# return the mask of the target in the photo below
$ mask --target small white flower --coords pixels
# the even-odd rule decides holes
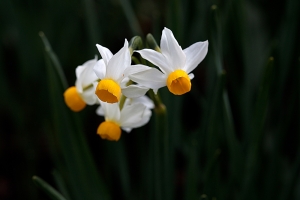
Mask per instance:
[[[107,103],[100,100],[101,109],[97,109],[97,114],[104,115],[105,121],[100,124],[97,130],[97,134],[99,134],[102,139],[107,139],[113,141],[118,141],[121,135],[121,129],[129,133],[133,128],[137,128],[145,125],[149,121],[152,114],[150,108],[145,104],[140,102],[132,103],[128,102],[124,104],[123,108],[120,111],[119,103]]]
[[[87,61],[83,64],[77,67],[75,71],[76,75],[76,77],[75,86],[72,86],[67,89],[64,93],[64,98],[65,102],[70,109],[76,112],[77,112],[83,109],[86,105],[86,104],[91,105],[98,103],[97,98],[97,97],[94,93],[93,82],[96,82],[98,79],[93,70],[93,68],[97,61],[97,57],[94,58],[96,59],[89,60]]]
[[[87,61],[82,65],[78,66],[75,71],[77,80],[76,79],[75,85],[78,92],[84,101],[89,105],[93,105],[97,103],[98,103],[97,98],[97,97],[94,92],[93,83],[97,81],[99,79],[98,78],[94,72],[93,69],[95,65],[97,62],[97,56],[95,56],[95,59]]]
[[[139,86],[133,86],[125,87],[124,81],[127,81],[128,73],[124,70],[131,65],[131,57],[130,52],[128,48],[128,43],[126,39],[123,48],[118,51],[114,56],[110,50],[98,44],[96,45],[98,50],[102,57],[102,59],[98,61],[94,67],[94,71],[97,76],[100,80],[96,87],[95,93],[101,101],[111,103],[115,103],[119,101],[121,97],[122,93],[124,93],[130,97],[137,96],[141,96],[145,94],[147,90],[143,87]]]
[[[142,57],[157,66],[160,70],[146,66],[142,65],[135,65],[131,66],[129,71],[139,71],[135,73],[130,73],[129,78],[134,81],[143,86],[153,89],[156,94],[157,90],[162,87],[167,86],[170,92],[176,95],[181,95],[185,93],[190,91],[191,87],[191,79],[195,76],[190,72],[195,69],[200,62],[204,59],[207,53],[208,49],[208,41],[194,43],[194,44],[183,50],[175,38],[171,30],[165,28],[162,32],[162,36],[160,45],[161,53],[150,49],[144,49],[137,51]]]

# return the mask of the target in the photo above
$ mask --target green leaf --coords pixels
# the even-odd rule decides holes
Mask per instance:
[[[134,35],[138,35],[142,36],[143,34],[137,18],[134,13],[134,10],[133,10],[131,5],[129,1],[130,0],[119,0],[124,11],[124,13],[127,19],[131,30],[133,34]]]
[[[61,82],[61,86],[62,84],[63,89],[67,89],[68,86],[67,81],[60,63],[56,55],[52,50],[51,46],[43,32],[40,32],[39,35],[44,43],[45,51],[49,57],[50,61],[51,60],[53,67],[55,67],[56,72],[58,73],[59,79]]]
[[[103,199],[107,199],[108,195],[106,191],[105,186],[100,177],[85,137],[84,137],[82,125],[78,115],[78,113],[74,113],[68,109],[63,100],[63,93],[66,87],[63,71],[44,34],[40,34],[45,45],[45,55],[47,66],[47,70],[49,89],[49,96],[52,114],[53,127],[54,127],[53,133],[58,145],[56,150],[58,154],[62,154],[62,159],[60,163],[56,163],[58,169],[62,175],[69,190],[68,194],[70,194],[71,198],[80,200],[83,199],[96,200]]]
[[[55,169],[52,173],[52,174],[57,185],[61,192],[67,199],[71,199],[69,195],[67,187],[65,182],[63,178],[60,173],[56,170]]]
[[[42,179],[37,176],[33,176],[32,179],[37,186],[47,193],[49,197],[53,200],[66,200],[66,198],[64,197],[56,190],[50,185]]]
[[[251,131],[252,135],[250,143],[248,147],[247,158],[246,156],[245,164],[246,168],[244,173],[245,173],[243,189],[243,193],[244,197],[248,196],[252,191],[251,188],[255,188],[255,177],[258,172],[260,163],[259,160],[260,155],[259,151],[261,147],[264,134],[264,129],[267,111],[268,110],[269,94],[269,89],[271,81],[271,77],[273,69],[273,58],[271,57],[268,62],[262,81],[261,81],[259,93],[257,98],[256,105],[254,109],[254,114],[252,118],[252,122]]]

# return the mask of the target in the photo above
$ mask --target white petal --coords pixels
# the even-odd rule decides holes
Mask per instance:
[[[208,41],[203,41],[205,42],[199,42],[195,43],[187,48],[183,50],[186,56],[186,63],[184,69],[187,73],[189,73],[197,67],[200,62],[204,59],[208,51]]]
[[[125,69],[131,64],[131,58],[130,53],[128,47],[128,43],[126,39],[125,38],[125,42],[123,48],[118,51],[110,60],[107,67],[106,72],[106,76],[104,77],[111,78],[116,81],[119,82],[124,78],[123,74]]]
[[[124,77],[124,78],[119,85],[120,85],[121,88],[126,88],[129,81],[130,81],[129,77]]]
[[[105,114],[102,106],[98,106],[98,108],[96,110],[96,114],[100,116],[104,116],[104,114]]]
[[[98,61],[97,62],[93,68],[94,72],[99,79],[103,79],[105,77],[106,71],[106,67],[103,59],[102,59]]]
[[[97,61],[97,56],[96,54],[95,58],[87,61],[81,65],[78,66],[75,71],[76,75],[77,80],[81,75],[85,68],[88,68],[94,66]]]
[[[122,127],[134,128],[139,127],[145,124],[149,121],[151,114],[151,110],[149,115],[149,109],[148,109],[142,104],[133,104],[135,105],[130,105],[123,108],[121,112],[121,117],[120,122]]]
[[[105,120],[111,120],[117,122],[121,121],[120,120],[120,113],[119,104],[117,103],[108,103],[100,101],[100,103],[103,108],[104,113],[105,117]]]
[[[90,88],[83,91],[85,92],[81,93],[81,96],[85,103],[89,105],[93,105],[97,103],[98,103],[98,98],[95,94],[95,91],[93,87]]]
[[[186,58],[184,53],[181,47],[178,43],[173,34],[171,30],[167,28],[164,28],[161,39],[161,50],[163,55],[168,59],[171,66],[173,70],[172,71],[177,69],[181,69],[184,67]]]
[[[153,89],[153,91],[155,94],[156,95],[157,95],[158,89],[157,87],[157,89]]]
[[[151,49],[142,49],[144,50],[135,51],[139,53],[140,53],[143,58],[149,61],[153,64],[159,67],[163,73],[168,74],[172,72],[174,70],[171,67],[171,63],[169,63],[168,59],[161,53],[158,52]]]
[[[132,65],[128,67],[124,70],[124,77],[128,77],[129,75],[144,71],[148,70],[149,68],[150,70],[150,67],[140,64],[136,65]]]
[[[123,128],[121,129],[127,132],[127,133],[131,132],[132,128],[121,127]]]
[[[92,85],[90,84],[98,79],[96,75],[93,70],[93,66],[95,65],[97,61],[97,57],[94,59],[86,61],[83,65],[78,66],[75,70],[77,81],[76,79],[75,85],[79,93],[82,93],[84,88],[90,85]]]
[[[125,128],[129,127],[130,128],[137,128],[142,126],[148,123],[152,114],[151,110],[147,109],[145,109],[141,117],[142,118],[138,118],[139,120],[130,121],[132,122],[130,123],[125,124],[121,127]]]
[[[86,66],[85,68],[80,75],[81,76],[77,79],[79,83],[80,85],[81,83],[82,88],[85,88],[91,85],[93,81],[94,82],[97,81],[99,79],[95,73],[93,69],[94,65],[90,65]],[[93,63],[95,64],[97,62]]]
[[[188,74],[188,75],[191,81],[194,77],[194,75],[195,74],[192,73]]]
[[[80,75],[85,68],[85,66],[81,65],[82,66],[78,66],[75,70],[76,78],[78,79],[79,76],[80,78]]]
[[[166,75],[154,68],[153,68],[148,69],[148,70],[133,74],[129,76],[130,79],[134,81],[143,86],[154,89],[158,89],[164,86],[166,86]]]
[[[141,104],[135,104],[137,105],[132,105],[124,106],[122,110],[121,111],[121,116],[120,123],[121,121],[121,126],[127,127],[131,127],[131,124],[137,122],[135,121],[140,121],[142,119],[142,115],[146,107]]]
[[[76,78],[75,85],[75,86],[78,92],[81,93],[83,92],[83,88],[81,82],[77,79]],[[81,70],[80,68],[79,70]],[[77,68],[76,67],[76,69],[77,69]]]
[[[130,85],[130,86],[123,88],[122,89],[122,94],[125,96],[129,98],[135,98],[140,97],[146,94],[146,92],[150,89],[148,88],[143,86],[137,85]]]
[[[125,105],[140,104],[142,104],[146,106],[147,108],[152,109],[154,108],[154,104],[153,101],[147,96],[146,95],[136,98],[127,98],[125,102]]]
[[[109,49],[98,44],[96,44],[96,46],[98,50],[101,55],[101,56],[104,61],[106,66],[107,66],[109,61],[112,57],[113,55],[111,51]]]
[[[134,128],[136,128],[144,125],[148,123],[150,119],[150,118],[152,115],[152,113],[150,109],[145,109],[141,120],[138,122],[134,124]]]
[[[93,82],[93,90],[96,91],[97,86],[99,82]],[[99,99],[99,101],[100,101],[100,100]]]

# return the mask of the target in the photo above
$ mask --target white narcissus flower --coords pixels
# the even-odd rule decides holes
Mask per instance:
[[[97,82],[98,78],[94,72],[93,68],[97,62],[97,57],[96,55],[95,59],[87,61],[82,65],[77,67],[75,73],[76,71],[76,75],[77,81],[76,79],[75,85],[79,93],[82,97],[85,102],[89,105],[93,105],[97,103],[98,103],[97,97],[94,92],[93,83],[96,82]]]
[[[106,120],[100,124],[97,130],[97,134],[99,134],[101,138],[113,141],[119,141],[121,134],[121,129],[127,132],[131,132],[132,128],[136,128],[140,127],[144,125],[149,121],[152,114],[150,108],[146,104],[139,102],[134,103],[130,104],[131,103],[125,103],[122,109],[120,109],[119,103],[107,103],[100,100],[101,109],[97,109],[97,114],[101,115],[103,114]]]
[[[127,97],[133,97],[140,96],[144,95],[147,91],[146,87],[139,86],[135,86],[137,85],[125,87],[124,81],[127,81],[128,73],[124,70],[131,65],[131,57],[130,52],[128,48],[128,42],[125,38],[125,42],[123,47],[124,48],[120,49],[114,56],[110,50],[98,44],[96,45],[98,50],[102,57],[102,60],[99,60],[94,67],[94,71],[97,76],[100,80],[95,89],[95,93],[101,101],[111,103],[115,103],[119,101],[123,92]]]
[[[191,87],[191,79],[195,76],[190,72],[195,69],[200,62],[204,59],[207,53],[208,49],[208,41],[194,43],[194,44],[183,50],[175,38],[171,30],[165,27],[162,33],[161,42],[160,44],[161,52],[158,52],[151,49],[144,49],[137,51],[142,57],[157,66],[160,70],[146,66],[142,65],[132,65],[128,71],[136,71],[139,69],[140,71],[136,73],[132,73],[128,77],[132,80],[143,86],[153,89],[156,94],[157,90],[162,87],[167,86],[170,92],[176,95],[181,95],[190,91]]]
[[[77,112],[83,109],[86,105],[86,104],[91,105],[98,103],[97,97],[94,92],[93,83],[97,81],[99,79],[96,75],[93,70],[94,65],[97,63],[97,55],[94,59],[86,61],[85,63],[77,67],[75,71],[76,77],[75,86],[72,86],[69,88],[64,92],[64,96],[65,102],[70,109],[76,112]]]

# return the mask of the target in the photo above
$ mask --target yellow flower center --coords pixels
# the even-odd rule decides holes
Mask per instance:
[[[106,139],[112,141],[118,141],[120,138],[121,134],[121,130],[120,126],[116,123],[111,121],[103,121],[99,126],[97,130],[97,134],[103,139]]]
[[[73,87],[70,87],[65,91],[63,95],[64,95],[64,99],[66,104],[72,111],[76,112],[80,111],[85,108],[86,104],[82,99],[77,91],[76,87],[75,86],[71,86]]]
[[[115,103],[119,101],[121,96],[121,88],[118,83],[111,79],[102,79],[98,84],[95,93],[101,101],[109,103]]]
[[[168,78],[167,79],[167,86],[170,92],[176,95],[181,95],[186,93],[190,91],[191,89],[191,83],[190,79],[188,75],[185,71],[178,69],[180,70],[176,70],[169,74]]]

